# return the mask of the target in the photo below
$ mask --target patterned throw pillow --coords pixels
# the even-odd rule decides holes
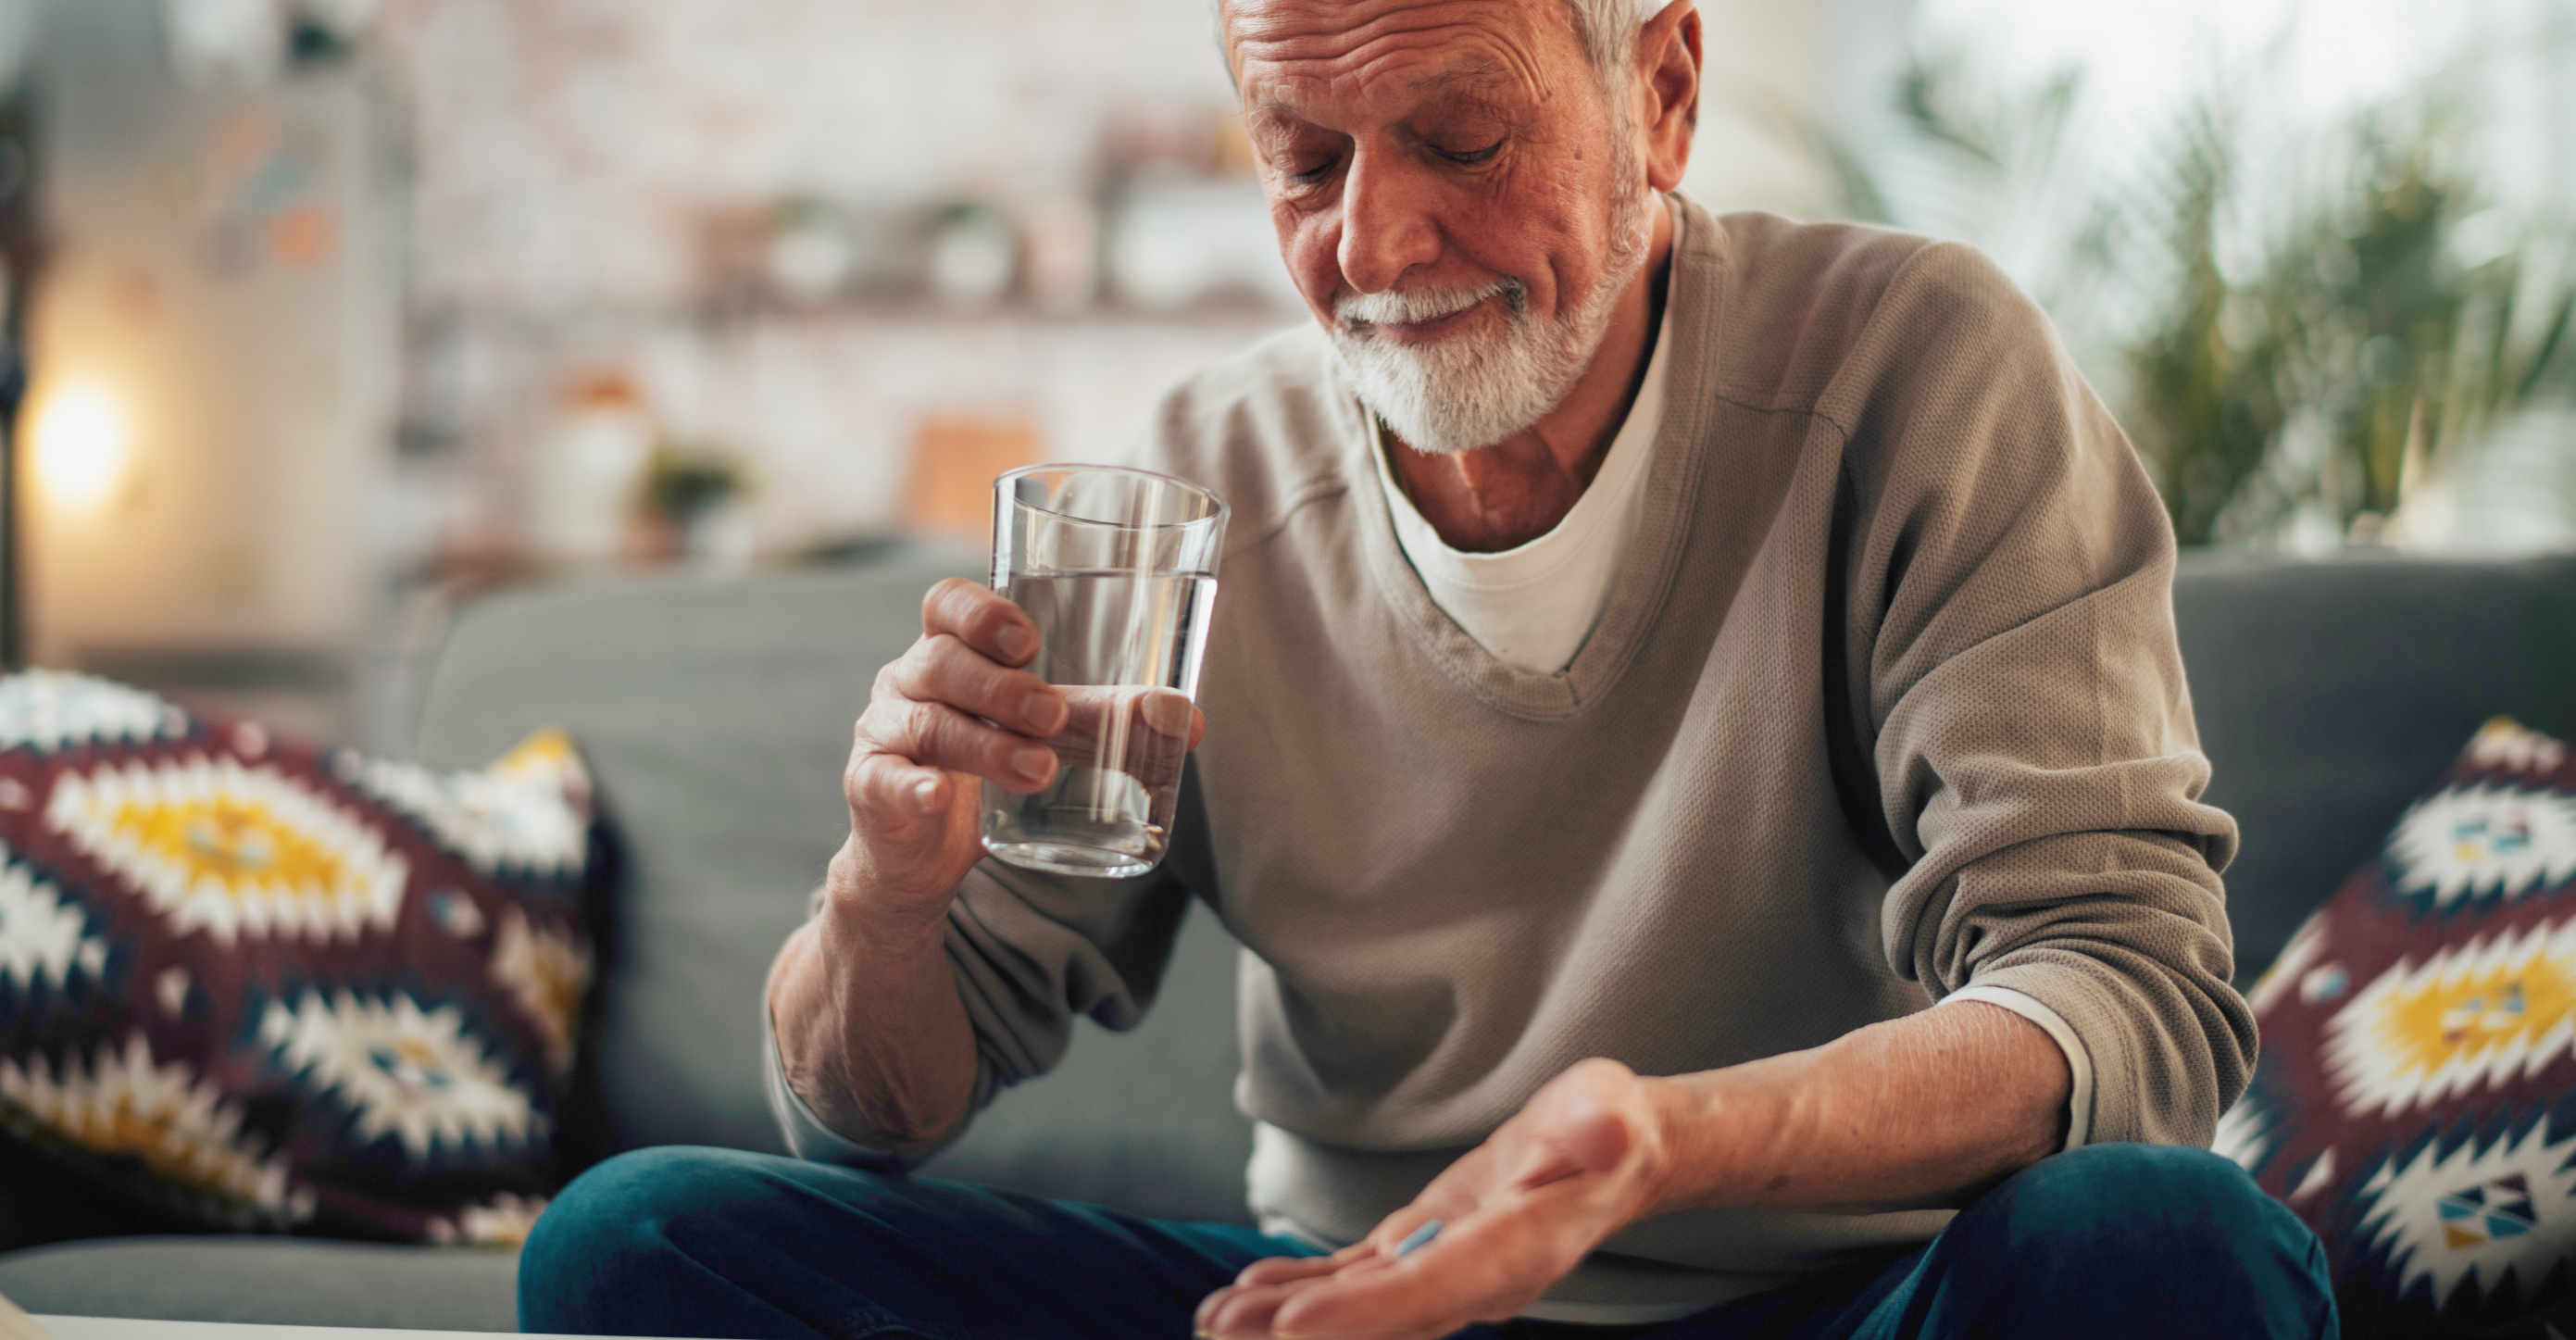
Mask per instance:
[[[447,775],[346,751],[320,752],[273,737],[255,724],[195,717],[156,697],[94,678],[29,670],[0,678],[0,1120],[17,1139],[209,1227],[293,1231],[411,1241],[515,1242],[559,1180],[552,1130],[573,1069],[592,958],[583,918],[608,865],[586,774],[566,735],[540,731],[485,771]]]
[[[2263,1041],[2253,1088],[2222,1121],[2217,1145],[2322,1235],[2332,1261],[2347,1336],[2576,1337],[2576,969],[2576,750],[2500,718],[2479,732],[2438,787],[2402,816],[2384,846],[2296,935],[2251,994]]]

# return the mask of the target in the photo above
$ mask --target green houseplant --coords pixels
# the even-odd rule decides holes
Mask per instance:
[[[2465,148],[2477,129],[2462,100],[2437,87],[2415,90],[2319,133],[2284,134],[2280,115],[2208,86],[2117,168],[2071,161],[2082,77],[2068,70],[2024,91],[1981,84],[1958,55],[1916,58],[1897,87],[1905,191],[1850,151],[1827,145],[1823,159],[1856,216],[1978,236],[2003,220],[2022,225],[2045,212],[2036,294],[2058,318],[2133,437],[2185,544],[2260,544],[2281,538],[2300,517],[2322,518],[2353,540],[2402,539],[2424,486],[2454,473],[2519,412],[2576,400],[2576,361],[2567,350],[2576,286],[2552,220],[2514,217],[2483,199]],[[1940,219],[1908,218],[1895,200],[1929,201]]]

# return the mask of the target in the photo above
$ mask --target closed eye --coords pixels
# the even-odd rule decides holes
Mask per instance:
[[[1434,151],[1443,159],[1456,165],[1469,166],[1483,163],[1494,157],[1502,146],[1503,141],[1499,139],[1493,143],[1478,149],[1468,150],[1453,150],[1434,147]]]
[[[1316,166],[1300,171],[1287,174],[1291,181],[1301,184],[1311,184],[1321,181],[1339,163],[1339,154],[1325,156]]]

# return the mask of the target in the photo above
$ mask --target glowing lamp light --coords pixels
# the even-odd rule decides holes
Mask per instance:
[[[45,496],[62,507],[83,509],[96,507],[111,495],[125,471],[130,435],[124,408],[114,396],[93,384],[66,387],[47,397],[35,419],[31,438],[35,473]]]

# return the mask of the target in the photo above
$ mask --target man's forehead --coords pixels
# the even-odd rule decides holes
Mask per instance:
[[[1433,10],[1483,6],[1548,11],[1569,15],[1579,0],[1216,0],[1221,28],[1230,47],[1239,33],[1257,33],[1319,17],[1338,22],[1344,29],[1355,28],[1373,16],[1388,11]],[[1676,0],[1632,0],[1613,9],[1641,24],[1648,22]]]
[[[1385,15],[1470,10],[1518,11],[1525,12],[1565,7],[1567,0],[1218,0],[1219,13],[1231,29],[1251,28],[1264,29],[1284,24],[1301,27],[1321,25],[1351,28]]]
[[[1328,69],[1333,79],[1391,80],[1414,92],[1508,82],[1550,83],[1543,65],[1582,58],[1565,0],[1227,0],[1223,10],[1228,58],[1237,76],[1294,84],[1310,81]]]

